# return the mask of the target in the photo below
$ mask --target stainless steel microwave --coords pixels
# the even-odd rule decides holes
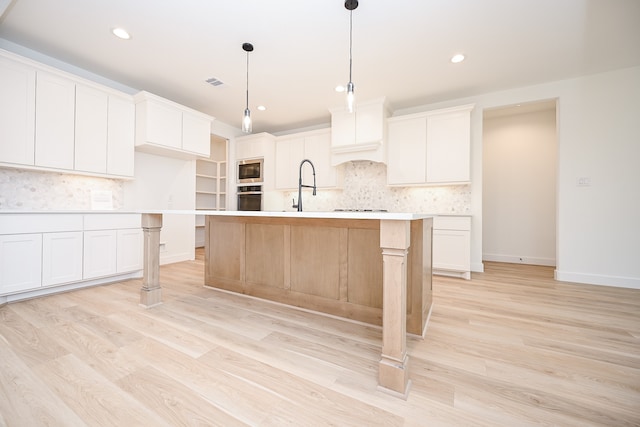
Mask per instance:
[[[237,183],[262,183],[264,179],[264,158],[259,158],[257,159],[250,159],[242,160],[237,162]]]

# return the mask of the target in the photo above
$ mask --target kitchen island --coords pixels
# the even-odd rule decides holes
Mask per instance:
[[[406,397],[410,384],[408,377],[408,358],[406,350],[406,333],[423,335],[431,304],[431,254],[432,216],[419,214],[372,212],[262,212],[190,211],[205,216],[205,286],[236,292],[363,322],[382,326],[383,336],[382,354],[379,364],[379,384],[382,389]],[[142,220],[145,237],[145,278],[140,303],[150,306],[160,302],[160,286],[158,278],[158,239],[163,213],[145,213]]]

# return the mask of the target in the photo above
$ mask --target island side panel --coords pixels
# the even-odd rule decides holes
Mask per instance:
[[[246,236],[246,242],[251,243],[246,245],[245,258],[245,273],[246,283],[255,284],[273,287],[281,289],[285,289],[285,225],[277,224],[256,224],[252,223],[245,226]]]

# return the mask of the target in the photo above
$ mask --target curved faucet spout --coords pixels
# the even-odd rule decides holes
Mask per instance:
[[[297,209],[300,213],[302,210],[302,187],[309,188],[313,189],[312,195],[315,196],[316,194],[316,179],[315,168],[312,162],[308,158],[301,161],[299,168],[299,177],[298,198]],[[308,163],[312,166],[313,180],[313,186],[303,184],[302,175],[302,170],[304,163]]]

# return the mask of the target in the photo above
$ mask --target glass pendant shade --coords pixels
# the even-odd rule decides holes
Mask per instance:
[[[349,82],[347,85],[346,107],[348,112],[350,113],[354,112],[355,107],[355,103],[354,86],[353,82]]]
[[[247,107],[244,111],[244,113],[242,121],[242,131],[246,133],[251,133],[252,131],[252,123],[250,115],[250,111]]]

